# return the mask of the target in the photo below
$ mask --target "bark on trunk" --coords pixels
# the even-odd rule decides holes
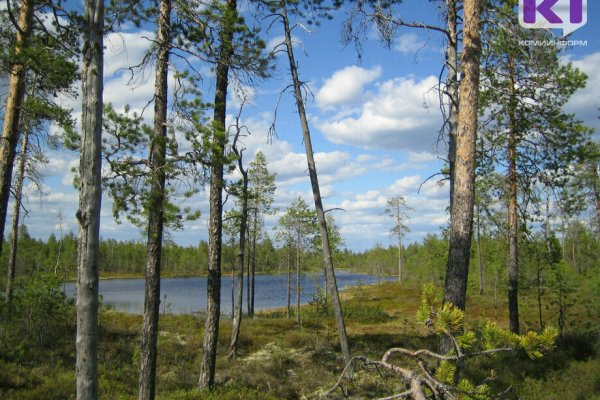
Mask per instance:
[[[509,318],[509,329],[513,332],[519,334],[518,289],[518,271],[519,267],[518,256],[518,228],[517,205],[517,184],[516,163],[517,151],[516,147],[517,143],[516,134],[516,107],[514,60],[511,55],[508,62],[510,85],[509,113],[508,146],[508,157],[509,161],[508,180],[509,191],[508,196],[508,234],[509,238],[508,247],[508,296]]]
[[[598,167],[596,161],[591,165],[592,183],[592,187],[593,197],[596,215],[595,214],[596,220],[596,226],[598,238],[600,239],[600,177],[598,173]]]
[[[543,281],[542,274],[541,261],[539,257],[537,259],[537,274],[536,278],[538,311],[538,315],[540,326],[540,331],[544,330],[543,315],[542,292],[542,279]]]
[[[209,242],[208,274],[207,281],[207,316],[205,327],[200,375],[198,384],[200,388],[212,387],[214,384],[220,313],[221,263],[222,207],[223,171],[224,150],[227,141],[225,124],[226,112],[226,103],[230,60],[233,53],[233,19],[237,13],[237,0],[227,0],[227,8],[222,20],[220,36],[220,53],[216,74],[215,95],[213,125],[214,130],[212,146],[210,189]]]
[[[97,362],[98,306],[99,250],[99,238],[101,199],[101,148],[103,97],[103,46],[104,4],[103,0],[86,0],[85,5],[84,18],[85,24],[82,69],[82,130],[80,164],[79,207],[77,213],[79,225],[78,249],[77,308],[76,357],[76,388],[78,400],[98,400],[98,371]]]
[[[300,280],[301,258],[300,251],[300,241],[301,239],[299,234],[297,238],[296,257],[296,322],[300,322],[300,293],[301,289]]]
[[[288,239],[287,250],[287,318],[289,319],[291,316],[291,262],[290,245],[291,239]]]
[[[148,209],[147,248],[147,255],[145,275],[145,294],[140,353],[139,400],[151,400],[155,399],[157,346],[160,294],[160,281],[164,216],[165,176],[167,129],[168,86],[168,65],[169,61],[171,0],[161,0],[158,19],[157,46],[157,56],[155,76],[154,107],[154,123],[149,160],[151,179],[150,203]]]
[[[2,138],[0,145],[0,253],[1,255],[7,213],[11,187],[13,166],[16,155],[16,149],[20,133],[19,128],[21,109],[25,94],[25,80],[26,66],[18,60],[10,66],[10,78],[4,115]],[[19,12],[18,24],[14,52],[17,57],[26,49],[31,32],[34,10],[34,0],[22,0]]]
[[[403,262],[402,243],[401,239],[399,239],[398,244],[398,279],[401,284],[403,280]]]
[[[449,100],[448,129],[449,141],[448,157],[450,180],[450,202],[452,202],[454,190],[454,180],[456,156],[456,137],[458,125],[459,92],[458,65],[458,41],[457,4],[456,0],[446,0],[447,12],[447,18],[448,42],[446,50],[447,85],[446,89]]]
[[[243,166],[241,154],[238,154],[238,163],[239,169],[242,175],[242,205],[239,236],[239,250],[237,255],[238,265],[238,269],[236,285],[236,296],[235,305],[233,313],[232,329],[232,333],[229,350],[229,357],[235,357],[236,355],[238,342],[242,319],[243,285],[245,254],[246,232],[248,209],[248,177],[247,172]]]
[[[11,232],[11,248],[10,248],[6,289],[6,300],[8,317],[9,321],[12,317],[13,305],[13,286],[16,273],[16,259],[18,247],[18,236],[20,215],[23,181],[25,177],[25,170],[27,159],[27,155],[29,132],[29,128],[26,126],[23,131],[21,150],[17,180],[15,190],[14,200],[13,217]]]
[[[480,214],[479,206],[477,206],[477,211],[476,215],[477,219],[476,221],[477,237],[478,261],[479,283],[479,294],[483,296],[484,290],[484,267],[482,251],[481,240]]]
[[[479,64],[481,51],[480,34],[480,0],[464,0],[464,9],[462,68],[462,78],[460,82],[460,97],[458,125],[456,140],[456,160],[455,164],[453,198],[451,202],[451,221],[449,251],[445,284],[444,301],[451,303],[461,309],[465,309],[473,218],[476,142],[478,115]]]
[[[252,249],[250,264],[250,288],[249,286],[250,293],[249,304],[249,308],[248,317],[253,318],[254,314],[255,292],[255,270],[256,252],[257,230],[258,225],[257,221],[258,215],[257,207],[255,207],[254,213],[253,226]]]
[[[328,284],[328,288],[333,306],[341,349],[345,364],[349,364],[352,358],[349,347],[342,307],[339,297],[335,275],[324,210],[322,203],[315,162],[313,152],[309,128],[303,101],[301,89],[301,84],[298,76],[297,67],[294,57],[291,35],[285,0],[280,2],[282,20],[284,27],[285,43],[288,56],[291,75],[293,80],[294,92],[297,108],[301,123],[309,173],[315,205],[320,232],[323,256],[327,274]],[[352,368],[347,368],[347,376],[353,373]]]
[[[247,305],[247,314],[250,315],[251,307],[251,301],[250,303],[251,295],[251,283],[250,279],[251,273],[250,274],[251,269],[250,264],[251,266],[251,260],[252,254],[250,238],[248,238],[247,243],[249,249],[248,253],[248,257],[246,257],[246,283],[247,291],[246,289]]]

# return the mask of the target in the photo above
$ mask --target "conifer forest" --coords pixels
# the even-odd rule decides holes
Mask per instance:
[[[2,0],[0,10],[0,398],[20,400],[365,399],[459,400],[473,399],[600,399],[600,69],[600,9],[595,1],[576,0]]]

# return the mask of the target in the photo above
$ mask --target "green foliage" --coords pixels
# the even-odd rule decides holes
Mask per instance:
[[[551,371],[548,374],[545,378],[526,377],[520,386],[518,391],[520,398],[524,400],[564,400],[597,399],[600,395],[600,378],[597,372],[600,368],[600,359],[593,359],[573,362],[564,369]]]
[[[125,107],[123,113],[116,112],[110,103],[104,108],[103,129],[106,134],[103,139],[103,151],[110,167],[104,174],[102,181],[109,194],[113,199],[113,215],[117,223],[123,214],[133,224],[145,230],[149,209],[153,200],[151,150],[161,138],[155,138],[153,129],[143,123],[142,116],[130,111],[129,106]],[[188,199],[199,191],[192,185],[200,182],[203,176],[198,163],[197,154],[187,152],[184,156],[179,154],[179,145],[174,135],[166,139],[167,155],[164,172],[167,178],[163,201],[164,223],[168,229],[183,229],[183,222],[197,219],[200,215],[199,210],[193,210],[188,207],[181,207],[174,201],[177,196]],[[187,184],[188,188],[182,191],[179,189]]]
[[[563,59],[562,49],[557,46],[529,46],[524,49],[522,42],[552,40],[552,33],[543,30],[522,28],[518,22],[518,15],[513,11],[517,1],[492,2],[495,23],[487,25],[482,39],[485,43],[484,48],[480,94],[480,124],[481,128],[478,173],[481,179],[488,181],[487,189],[503,197],[507,192],[505,168],[509,163],[509,131],[514,134],[516,172],[519,197],[527,218],[534,219],[540,217],[540,210],[530,204],[540,204],[540,188],[551,187],[558,193],[576,169],[564,167],[579,160],[589,143],[591,130],[576,119],[574,115],[565,113],[563,107],[575,92],[586,85],[587,76]]]
[[[436,377],[443,383],[450,385],[454,383],[455,376],[456,372],[456,365],[448,361],[442,361],[436,370]]]
[[[69,321],[74,311],[72,300],[66,298],[61,286],[63,282],[61,277],[53,273],[34,273],[31,277],[21,277],[17,282],[15,293],[15,318],[19,319],[19,323],[21,331],[28,342],[37,344],[41,346],[48,343],[59,339],[69,329]]]
[[[314,249],[314,239],[318,234],[318,228],[316,222],[316,212],[310,209],[307,203],[301,197],[297,197],[287,209],[285,213],[279,220],[279,225],[276,229],[276,236],[279,240],[284,242],[286,247],[296,248],[302,251],[310,251]]]
[[[15,282],[13,309],[11,319],[0,324],[0,340],[3,344],[0,354],[0,358],[23,362],[27,360],[36,359],[38,351],[45,347],[68,342],[73,332],[72,322],[75,316],[74,301],[66,297],[62,290],[63,279],[57,274],[39,271],[30,275],[18,277]],[[4,315],[4,310],[0,308]]]
[[[487,321],[478,330],[467,330],[465,326],[465,313],[450,303],[440,304],[433,284],[426,284],[423,288],[421,306],[417,312],[417,319],[435,334],[448,336],[456,347],[449,354],[454,358],[442,360],[435,370],[434,375],[439,382],[455,387],[459,398],[470,399],[487,399],[491,394],[490,389],[486,384],[476,385],[466,378],[459,378],[462,366],[468,360],[486,354],[493,354],[508,351],[522,351],[532,360],[539,358],[554,348],[558,332],[555,328],[547,327],[540,333],[530,331],[523,335],[518,335],[499,327],[494,323]]]

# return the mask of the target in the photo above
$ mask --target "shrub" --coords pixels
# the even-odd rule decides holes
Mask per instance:
[[[13,327],[25,342],[29,345],[46,346],[61,339],[70,338],[71,328],[71,321],[74,321],[74,305],[73,300],[67,298],[61,289],[62,279],[58,275],[42,272],[27,276],[17,279],[15,291],[15,308],[13,316]]]

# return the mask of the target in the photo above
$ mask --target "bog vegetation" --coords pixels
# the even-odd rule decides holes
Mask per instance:
[[[519,26],[516,1],[440,0],[439,26],[403,20],[394,0],[377,1],[203,0],[112,1],[86,0],[83,7],[58,1],[10,0],[0,10],[0,80],[7,83],[0,148],[0,284],[5,288],[0,313],[0,397],[8,399],[316,399],[335,398],[488,399],[590,399],[600,397],[600,207],[599,148],[587,126],[563,108],[574,93],[585,86],[588,77],[569,63],[563,48],[522,43],[548,42],[551,33]],[[372,31],[389,47],[400,29],[424,29],[443,36],[445,60],[440,67],[440,108],[445,119],[440,131],[448,151],[440,178],[449,181],[448,224],[419,242],[407,243],[409,209],[401,192],[390,198],[381,213],[389,217],[394,246],[377,245],[360,253],[348,248],[333,214],[324,206],[305,103],[307,90],[295,54],[295,29],[343,15],[346,19],[342,40],[359,50]],[[242,93],[238,115],[227,120],[229,95],[240,82],[250,87],[270,78],[281,63],[301,129],[313,203],[299,197],[281,211],[272,207],[277,180],[263,153],[244,154],[243,138],[251,133],[242,121],[246,99]],[[79,192],[78,233],[62,231],[62,225],[45,240],[32,238],[21,216],[25,181],[41,188],[46,149],[59,147],[79,152],[81,160],[74,183]],[[155,29],[156,36],[141,65],[131,66],[132,80],[154,76],[152,126],[131,109],[118,110],[103,101],[104,36],[133,26]],[[200,315],[160,315],[160,277],[207,276],[208,309]],[[102,305],[98,292],[99,277],[144,277],[144,315],[128,315]],[[168,231],[189,226],[200,214],[187,203],[202,189],[209,195],[208,240],[186,248],[169,240]],[[255,312],[255,274],[287,274],[287,308]],[[143,232],[145,243],[102,238],[100,206],[103,195],[113,198],[113,218],[129,220]],[[338,293],[334,271],[340,268],[398,279]],[[311,304],[291,306],[292,292],[301,293],[299,275],[308,271],[326,276],[326,289],[313,294]],[[223,273],[238,281],[232,320],[221,314],[220,290]],[[81,85],[81,124],[59,99],[75,94]],[[64,297],[62,283],[77,281],[77,300]],[[11,232],[4,235],[11,195],[14,199]],[[269,50],[265,42],[275,29],[281,42]],[[280,212],[274,231],[266,230],[265,219]]]

